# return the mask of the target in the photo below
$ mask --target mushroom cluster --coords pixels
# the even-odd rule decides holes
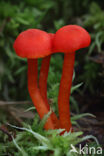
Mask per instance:
[[[56,33],[56,34],[47,33],[44,31],[37,29],[29,29],[19,34],[19,35],[15,41],[13,46],[17,55],[23,58],[27,58],[28,66],[28,89],[30,96],[37,111],[41,120],[50,110],[50,106],[48,102],[47,93],[47,82],[49,67],[51,55],[54,53],[61,52],[65,53],[64,54],[64,58],[62,75],[60,85],[58,99],[59,119],[51,108],[52,112],[51,114],[48,118],[46,122],[44,127],[46,130],[53,129],[63,128],[67,131],[70,131],[72,127],[70,117],[70,106],[69,101],[70,93],[72,82],[73,71],[74,65],[75,55],[75,51],[82,48],[88,47],[91,41],[90,36],[86,30],[79,26],[75,25],[68,25],[59,29]],[[42,58],[42,62],[40,71],[39,80],[39,84],[38,81],[38,58]]]

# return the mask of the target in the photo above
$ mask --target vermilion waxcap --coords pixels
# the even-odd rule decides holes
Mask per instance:
[[[79,49],[83,48],[88,47],[91,41],[91,39],[89,33],[83,28],[79,26],[75,25],[68,25],[66,26],[65,26],[59,29],[56,33],[54,37],[53,46],[54,44],[54,51],[57,52],[62,52],[66,53],[73,52]]]
[[[37,29],[29,29],[21,33],[20,34],[15,41],[13,46],[15,50],[17,55],[24,58],[37,58],[44,57],[51,54],[51,50],[52,46],[51,42],[51,38],[49,34],[41,30]]]

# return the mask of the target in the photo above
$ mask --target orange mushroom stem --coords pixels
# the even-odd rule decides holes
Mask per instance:
[[[50,63],[51,55],[49,55],[45,57],[42,59],[41,70],[40,68],[39,83],[39,87],[41,95],[45,102],[48,109],[50,109],[50,107],[47,95],[47,81],[48,77],[49,67]],[[55,125],[55,128],[59,128],[59,121],[55,113],[52,111],[52,119]],[[49,33],[49,35],[51,39],[51,41],[53,41],[54,35],[55,34]]]
[[[39,86],[41,94],[46,104],[48,109],[50,108],[49,103],[48,105],[47,91],[47,81],[48,77],[49,67],[50,63],[51,55],[49,55],[45,57],[42,59],[41,69],[40,70],[39,82]],[[48,34],[51,40],[51,52],[52,50],[52,46],[54,35],[55,34],[50,33]]]
[[[65,128],[68,132],[71,128],[72,126],[71,124],[70,113],[69,109],[70,111],[70,107],[69,100],[70,94],[72,82],[73,70],[74,67],[75,53],[74,54],[72,53],[68,53],[70,54],[65,54],[64,59],[63,68],[61,80],[60,85],[58,99],[58,104],[60,105],[58,105],[60,117],[60,121],[62,128]]]
[[[43,58],[40,71],[39,80],[39,84],[40,92],[46,104],[48,109],[50,109],[50,107],[48,103],[47,92],[47,81],[48,77],[49,67],[51,56],[50,54],[49,56],[47,56],[44,58]]]
[[[44,116],[45,115],[49,112],[49,108],[48,110],[47,108],[40,93],[37,83],[37,78],[38,72],[37,68],[38,70],[37,65],[37,59],[28,59],[28,87],[29,93],[34,105],[35,106],[40,117],[42,119]],[[51,117],[49,117],[44,127],[45,127],[46,130],[50,129],[54,129],[55,128]]]

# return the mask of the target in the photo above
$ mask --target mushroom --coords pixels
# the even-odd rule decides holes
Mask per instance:
[[[30,96],[39,115],[41,119],[45,116],[44,115],[48,113],[50,108],[47,108],[47,106],[44,101],[40,93],[40,91],[38,87],[37,81],[38,77],[38,67],[37,60],[38,58],[42,58],[51,54],[51,47],[52,49],[51,43],[51,39],[49,35],[45,32],[41,30],[35,29],[29,29],[21,33],[20,34],[15,41],[13,46],[17,55],[23,58],[27,58],[28,60],[28,88]],[[51,114],[47,120],[44,127],[48,130],[49,129],[55,129],[55,125],[54,125],[52,117],[53,113],[51,113]]]
[[[59,91],[58,100],[59,117],[60,121],[61,127],[66,129],[67,131],[71,130],[72,124],[71,126],[70,113],[70,109],[69,100],[71,89],[73,73],[74,64],[75,56],[75,51],[82,48],[88,47],[91,41],[91,39],[89,33],[83,28],[77,25],[68,25],[59,29],[56,33],[54,37],[53,45],[55,53],[56,52],[62,52],[66,55],[64,55],[63,69],[62,74]]]
[[[39,85],[40,93],[42,97],[45,102],[48,109],[50,109],[50,108],[47,96],[47,83],[49,68],[51,56],[51,54],[43,58],[40,71],[39,81]],[[59,128],[59,121],[56,116],[55,113],[52,113],[52,118],[55,125],[55,127]],[[49,33],[49,35],[52,41],[53,41],[54,35],[53,33]]]

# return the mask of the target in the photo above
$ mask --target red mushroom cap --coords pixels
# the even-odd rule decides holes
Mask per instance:
[[[49,34],[41,30],[37,29],[29,29],[25,31],[19,34],[19,35],[15,41],[13,46],[15,50],[17,55],[24,58],[37,58],[44,57],[51,54],[52,45],[51,40],[51,38]]]
[[[75,25],[68,25],[66,26],[65,26],[59,29],[56,33],[54,37],[53,45],[54,47],[54,51],[57,52],[62,52],[66,53],[73,52],[79,49],[83,48],[88,47],[91,41],[91,39],[89,33],[83,28],[79,26]]]
[[[55,34],[53,33],[48,33],[52,40],[53,40]]]
[[[54,52],[53,43],[55,34],[53,33],[49,33],[51,39],[52,49],[53,54]]]

